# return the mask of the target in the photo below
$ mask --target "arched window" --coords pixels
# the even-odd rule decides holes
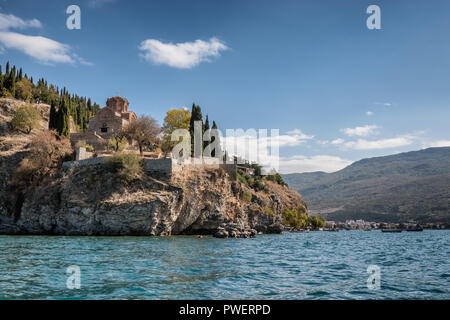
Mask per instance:
[[[103,123],[101,128],[101,132],[103,133],[106,133],[108,130],[107,123]]]

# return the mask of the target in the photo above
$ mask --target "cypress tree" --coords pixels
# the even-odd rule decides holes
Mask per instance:
[[[6,75],[9,76],[9,70],[10,68],[9,61],[7,61],[6,66]]]
[[[202,113],[200,106],[196,106],[194,102],[192,109],[190,122],[190,125],[189,130],[190,128],[191,142],[191,150],[193,155],[194,153],[194,130],[195,122],[197,121],[201,121],[202,123],[202,129],[201,133],[203,133],[204,132],[203,127],[204,129]],[[201,144],[201,150],[203,150],[203,143],[202,138],[200,142]]]
[[[15,84],[16,80],[15,73],[15,66],[11,72],[10,71],[9,84],[8,82],[9,88],[8,87],[10,94],[11,92],[12,97],[15,97]]]
[[[215,122],[216,121],[213,121],[212,128],[212,130],[218,130],[218,128]],[[213,150],[211,153],[212,157],[215,157],[216,155],[216,150]],[[215,141],[215,137],[211,137],[211,143]],[[219,154],[221,151],[222,150],[219,150]],[[219,146],[220,144],[220,139],[219,141]]]
[[[58,114],[56,110],[56,108],[53,102],[52,102],[50,110],[49,121],[49,129],[57,129],[57,118]]]
[[[206,115],[205,124],[204,122],[203,131],[203,135],[205,135],[210,128],[209,122],[208,115]],[[205,147],[211,142],[207,141],[204,141],[202,136],[203,146],[203,148],[207,148]],[[207,138],[211,139],[210,134],[209,134]]]
[[[204,132],[205,132],[210,129],[209,121],[208,116],[207,114],[206,117],[206,118],[204,126]]]
[[[66,98],[62,98],[64,99],[61,99],[60,106],[58,111],[57,122],[57,130],[60,135],[63,135],[70,139],[70,123],[67,105],[67,101]]]

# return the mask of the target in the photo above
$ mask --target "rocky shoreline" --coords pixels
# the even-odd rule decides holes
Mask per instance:
[[[102,165],[71,169],[66,172],[60,172],[59,176],[40,185],[20,192],[9,189],[1,197],[2,203],[0,214],[0,234],[115,236],[127,235],[131,236],[161,236],[187,234],[212,235],[221,238],[249,238],[261,233],[280,233],[284,229],[282,215],[285,208],[297,205],[304,205],[300,195],[284,187],[272,185],[267,181],[267,190],[263,192],[256,192],[249,190],[238,181],[232,180],[222,169],[212,170],[201,169],[183,172],[172,181],[162,181],[149,176],[126,185],[117,182],[115,175]],[[243,199],[243,193],[251,193],[251,201]],[[292,198],[286,198],[286,193]]]

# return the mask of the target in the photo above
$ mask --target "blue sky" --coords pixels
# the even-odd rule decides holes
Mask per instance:
[[[325,1],[140,1],[106,0],[52,1],[0,0],[0,56],[2,64],[9,60],[35,78],[42,77],[81,95],[91,97],[102,106],[108,97],[118,94],[127,98],[136,114],[145,113],[162,122],[167,109],[199,104],[211,120],[216,120],[220,128],[280,128],[281,143],[281,172],[333,171],[362,158],[385,155],[432,146],[450,146],[449,122],[450,116],[450,1],[438,0],[432,2],[408,0],[372,1],[359,0]],[[81,7],[81,30],[68,30],[66,26],[66,9],[71,3]],[[366,27],[367,7],[376,3],[381,9],[381,30],[370,30]]]

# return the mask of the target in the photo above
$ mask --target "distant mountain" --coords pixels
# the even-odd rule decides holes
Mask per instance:
[[[362,219],[370,221],[403,222],[450,222],[450,147],[442,147],[398,154],[394,155],[360,160],[341,170],[333,173],[316,172],[287,174],[282,176],[291,188],[298,191],[304,198],[311,213],[321,215],[330,220],[343,221],[347,219]]]

